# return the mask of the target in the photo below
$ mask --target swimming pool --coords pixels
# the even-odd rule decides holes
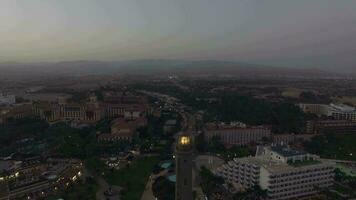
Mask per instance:
[[[173,174],[167,177],[169,181],[174,182],[175,184],[176,180],[176,176],[177,175]]]
[[[168,168],[173,164],[170,162],[166,162],[162,164],[161,163],[161,168],[167,169]]]

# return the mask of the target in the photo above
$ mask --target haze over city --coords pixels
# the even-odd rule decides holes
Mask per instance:
[[[2,0],[0,10],[0,62],[51,62],[81,60],[93,60],[110,61],[144,59],[171,59],[237,61],[265,65],[299,67],[310,67],[322,69],[340,69],[351,70],[355,65],[356,28],[353,24],[356,20],[356,2],[348,0],[302,0],[294,1],[272,0],[267,1],[249,0],[223,0],[219,1],[209,0],[163,0],[141,1],[123,0],[91,1],[83,0],[74,1],[68,0],[60,0],[44,1],[38,0],[24,1]]]
[[[356,0],[0,0],[0,200],[341,200],[356,200]]]

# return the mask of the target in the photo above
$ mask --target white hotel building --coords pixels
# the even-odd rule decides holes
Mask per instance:
[[[3,93],[0,92],[0,105],[11,105],[16,103],[16,100],[15,95],[11,95]]]
[[[253,142],[260,142],[264,138],[271,138],[271,129],[261,126],[252,126],[250,127],[240,122],[236,122],[227,124],[223,123],[217,123],[219,124],[211,123],[206,125],[204,131],[205,140],[209,142],[212,138],[216,137],[220,138],[222,143],[226,145],[236,145],[240,146],[247,145]]]
[[[264,190],[267,190],[268,197],[273,200],[296,199],[316,194],[320,188],[325,188],[331,186],[333,183],[335,165],[331,162],[320,160],[318,156],[292,150],[285,146],[279,145],[275,146],[258,148],[255,157],[236,158],[214,171],[215,174],[222,177],[228,182],[235,186],[235,188],[239,190],[248,188],[253,186],[258,185]]]
[[[315,114],[319,116],[325,115],[326,116],[332,117],[337,120],[345,120],[356,121],[356,108],[354,107],[342,104],[328,104],[330,105],[322,104],[299,104],[299,107],[306,113],[311,113]]]

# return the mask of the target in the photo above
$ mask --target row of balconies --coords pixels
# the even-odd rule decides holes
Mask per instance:
[[[321,167],[323,168],[318,168],[298,171],[296,172],[291,172],[286,174],[274,175],[270,175],[270,178],[284,177],[286,176],[297,175],[311,173],[319,171],[323,171],[328,170],[328,171],[332,171],[335,169],[332,167]]]
[[[315,181],[311,182],[307,182],[303,184],[291,184],[285,185],[287,184],[281,184],[270,186],[268,186],[268,190],[271,191],[275,191],[284,190],[288,189],[288,190],[292,188],[292,189],[303,188],[307,188],[312,187],[312,188],[317,185],[317,186],[322,187],[323,185],[327,185],[332,184],[332,180],[330,178],[329,180],[325,180],[320,182]],[[291,187],[292,186],[294,187]]]
[[[272,195],[268,194],[268,196],[272,199],[276,199],[280,200],[289,199],[297,198],[303,196],[307,196],[317,193],[314,191],[307,191],[300,193],[296,193],[292,192],[285,194],[270,194]]]
[[[322,176],[318,178],[311,178],[305,179],[301,181],[291,180],[292,181],[281,182],[277,182],[271,183],[269,182],[270,184],[279,183],[275,186],[284,186],[300,184],[305,184],[313,182],[317,182],[321,181],[323,182],[327,181],[331,181],[333,180],[333,176]]]
[[[314,185],[310,186],[300,187],[298,189],[297,187],[290,189],[285,189],[276,191],[272,191],[268,190],[268,196],[275,198],[282,197],[286,198],[287,199],[294,197],[305,196],[309,194],[315,193],[317,191]],[[326,188],[332,186],[332,183],[325,183],[323,184],[316,185],[321,188]]]
[[[305,173],[301,175],[298,176],[294,175],[290,175],[286,177],[288,178],[277,177],[273,178],[272,179],[270,175],[270,178],[271,180],[278,181],[278,182],[291,180],[302,179],[311,177],[315,177],[320,176],[333,174],[333,171],[326,171],[328,172],[318,173]],[[287,176],[282,176],[285,177]]]

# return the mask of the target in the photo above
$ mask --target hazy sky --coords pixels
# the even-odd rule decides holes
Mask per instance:
[[[153,58],[188,59],[211,59],[261,62],[285,65],[351,65],[355,63],[356,47],[356,0],[0,0],[0,62],[13,61],[25,62],[75,60],[119,60]]]

